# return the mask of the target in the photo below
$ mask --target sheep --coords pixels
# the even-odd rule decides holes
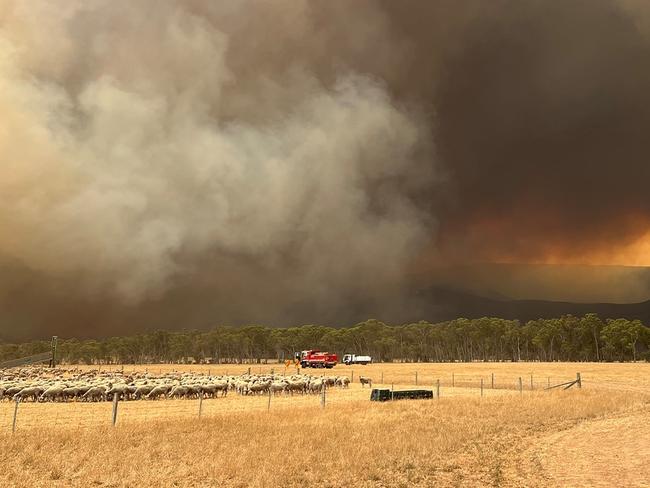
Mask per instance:
[[[187,388],[186,398],[198,398],[202,393],[202,386],[200,385],[188,385]]]
[[[325,386],[325,383],[321,380],[323,379],[319,379],[314,381],[310,381],[308,388],[309,392],[314,393],[320,392]]]
[[[188,387],[179,385],[175,385],[171,390],[167,396],[169,398],[180,398],[186,396],[188,392]]]
[[[209,385],[210,389],[210,391],[213,397],[216,397],[219,391],[223,392],[222,393],[222,397],[227,395],[228,389],[229,389],[229,385],[228,381],[219,381]]]
[[[77,397],[79,397],[83,396],[86,392],[92,388],[92,385],[88,384],[77,385]]]
[[[363,389],[364,385],[368,385],[370,389],[372,386],[372,379],[367,377],[362,376],[358,377],[362,387]]]
[[[126,384],[120,384],[114,385],[111,383],[109,383],[109,388],[106,393],[108,398],[112,398],[114,395],[118,395],[118,398],[122,398],[126,399],[128,392],[128,388]]]
[[[78,396],[79,396],[83,393],[82,392],[83,388],[79,387],[67,387],[69,388],[64,388],[62,394],[62,399],[65,400],[71,399],[76,400]],[[83,392],[84,394],[87,389]]]
[[[9,399],[13,398],[15,394],[19,393],[24,387],[25,386],[14,386],[7,388],[4,392],[4,397]]]
[[[39,398],[39,401],[43,402],[44,401],[53,401],[59,399],[59,400],[63,397],[65,386],[52,386],[44,391]]]
[[[255,383],[249,385],[248,390],[249,392],[254,394],[268,392],[271,382],[271,380],[266,380],[268,381],[263,381]]]
[[[242,380],[235,382],[235,388],[237,392],[241,395],[244,395],[248,394],[249,384],[247,381]]]
[[[346,377],[311,376],[302,374],[294,374],[287,376],[276,374],[244,374],[237,376],[218,376],[173,372],[157,375],[147,372],[128,373],[92,370],[79,372],[62,369],[54,371],[43,368],[24,368],[0,374],[0,399],[11,398],[22,400],[57,402],[78,401],[107,401],[116,396],[122,400],[185,399],[197,398],[201,395],[205,398],[215,398],[219,396],[226,396],[231,388],[242,395],[259,395],[268,393],[274,395],[316,393],[333,386],[348,387],[350,380]]]
[[[141,399],[145,397],[151,393],[155,387],[154,385],[150,385],[146,384],[148,385],[142,385],[137,387],[133,393],[133,398],[137,400]]]
[[[167,396],[167,395],[171,389],[171,386],[167,385],[160,385],[155,387],[146,395],[146,399],[147,399],[151,400],[156,399],[163,395]]]
[[[278,393],[282,393],[287,391],[288,385],[286,382],[281,382],[275,381],[270,384],[269,388],[270,392],[277,396]]]
[[[307,384],[305,381],[301,380],[295,380],[293,381],[289,381],[287,385],[287,389],[292,396],[294,392],[306,393],[305,392],[307,388]]]
[[[37,401],[39,396],[44,392],[44,388],[39,386],[34,386],[28,387],[22,389],[13,396],[13,401],[23,401],[29,398],[31,398],[33,402]]]
[[[107,391],[106,387],[102,386],[96,386],[92,387],[82,395],[82,399],[88,401],[96,401],[100,400],[107,401]]]

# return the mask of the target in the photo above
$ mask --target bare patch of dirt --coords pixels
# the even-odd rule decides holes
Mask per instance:
[[[579,487],[650,487],[650,405],[646,405],[635,410],[612,417],[587,420],[571,428],[545,435],[535,441],[535,446],[522,456],[526,463],[535,465],[533,469],[541,474],[544,486]]]

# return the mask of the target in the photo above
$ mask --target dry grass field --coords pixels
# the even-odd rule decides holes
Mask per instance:
[[[338,366],[325,374],[355,374],[355,381],[348,390],[329,389],[326,408],[321,408],[317,396],[272,398],[270,411],[267,398],[229,396],[204,401],[199,419],[197,400],[120,402],[117,427],[110,427],[110,403],[21,404],[17,432],[11,434],[12,403],[0,404],[0,486],[255,486],[389,487],[435,486],[650,486],[650,364],[534,363],[459,363],[455,364],[377,364],[351,367]],[[438,378],[442,383],[440,400],[369,403],[369,392],[356,382],[360,373],[401,389],[414,384],[417,370],[419,386],[432,386]],[[249,365],[148,365],[137,369],[184,370],[237,374],[247,371]],[[543,387],[572,379],[578,370],[583,376],[583,389],[543,391]],[[284,365],[251,365],[251,372],[281,371]],[[484,382],[484,397],[480,396],[480,377]],[[517,391],[519,376],[525,391]],[[495,389],[491,388],[492,373],[495,378]]]

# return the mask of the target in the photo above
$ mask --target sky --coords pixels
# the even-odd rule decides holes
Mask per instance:
[[[339,322],[362,316],[399,317],[413,287],[432,284],[512,297],[633,302],[650,297],[646,266],[650,266],[650,137],[650,7],[641,0],[493,1],[322,1],[84,0],[2,0],[0,10],[0,336],[102,335],[162,327],[199,327],[223,323]],[[485,272],[494,263],[517,265],[498,269],[517,271]]]

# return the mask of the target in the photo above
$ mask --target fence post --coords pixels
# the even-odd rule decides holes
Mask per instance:
[[[531,374],[530,377],[530,382],[531,390],[535,389],[534,388],[534,385],[533,374]]]
[[[582,387],[581,380],[581,374],[582,373],[578,372],[576,377],[577,387],[580,388]]]
[[[384,382],[384,374],[382,370],[381,375],[381,384],[385,383]]]
[[[440,397],[440,379],[438,379],[437,382],[436,386],[437,398],[438,400]]]
[[[518,380],[519,386],[519,390],[521,394],[523,391],[523,386],[522,379],[520,376]]]
[[[326,402],[326,389],[324,383],[321,388],[321,407],[324,408],[325,408]]]
[[[269,389],[268,402],[267,407],[267,411],[270,411],[271,403],[271,397],[272,395],[270,387]]]
[[[415,375],[415,384],[417,387],[418,383],[418,373],[416,370]]]
[[[480,381],[480,389],[481,397],[483,397],[483,378],[481,378]]]
[[[199,401],[198,414],[198,418],[201,418],[202,414],[203,393],[202,391],[199,395]]]
[[[352,370],[351,373],[351,383],[355,382],[354,381],[354,370]]]
[[[394,385],[392,382],[391,387],[391,401],[394,400]]]
[[[117,417],[118,406],[119,398],[119,394],[115,393],[113,395],[112,416],[112,425],[114,426],[116,425]]]
[[[18,408],[20,402],[20,398],[16,398],[15,401],[15,405],[13,419],[12,429],[12,433],[14,433],[16,429],[17,416]]]
[[[550,381],[550,377],[547,377],[547,385],[549,389],[551,385]]]
[[[455,375],[456,374],[452,373],[452,387],[456,386],[455,385]]]
[[[491,376],[491,388],[494,389],[494,373],[492,373]]]

